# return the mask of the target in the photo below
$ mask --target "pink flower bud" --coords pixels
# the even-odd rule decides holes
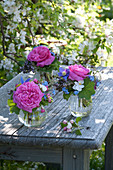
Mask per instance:
[[[74,122],[73,118],[71,121],[70,119],[70,123],[73,124]]]
[[[64,131],[67,131],[67,127],[64,127]]]
[[[51,103],[51,99],[49,98],[48,102]]]
[[[67,132],[71,132],[73,130],[71,129],[67,129]]]
[[[33,81],[35,81],[33,82],[38,84],[40,82],[35,78]]]
[[[63,124],[67,124],[67,120],[65,120],[64,119]]]
[[[50,94],[48,92],[47,96],[50,97]]]
[[[45,111],[46,110],[41,108],[41,113],[44,113]]]

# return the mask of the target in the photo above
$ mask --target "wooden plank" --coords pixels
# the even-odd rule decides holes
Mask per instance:
[[[90,150],[84,150],[84,151],[80,149],[79,150],[75,149],[77,150],[69,148],[64,148],[63,153],[63,170],[70,170],[68,169],[73,170],[89,170],[89,164]]]
[[[113,125],[108,135],[107,136],[106,140],[105,141],[106,145],[105,146],[105,170],[113,170]]]
[[[7,145],[1,145],[0,143],[0,159],[14,160],[23,161],[43,162],[48,163],[57,163],[62,164],[62,149],[58,148],[42,147],[43,148],[36,146],[29,147],[25,146]]]

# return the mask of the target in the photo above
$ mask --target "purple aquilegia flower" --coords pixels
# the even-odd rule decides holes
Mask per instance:
[[[22,84],[26,82],[29,82],[30,80],[30,78],[28,78],[28,79],[24,81],[22,75],[20,79],[21,83]]]
[[[69,75],[69,69],[63,69],[61,66],[59,69],[60,72],[58,74],[59,76],[65,78],[63,79],[67,80],[67,78]]]

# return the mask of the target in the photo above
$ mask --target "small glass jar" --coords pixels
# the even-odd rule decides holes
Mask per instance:
[[[69,108],[71,112],[71,114],[75,117],[83,117],[87,116],[91,113],[92,107],[92,99],[90,100],[86,100],[84,97],[83,99],[78,97],[78,95],[71,95],[69,99]]]
[[[25,126],[30,127],[39,127],[45,120],[47,116],[47,114],[46,110],[42,107],[39,107],[35,112],[31,113],[29,113],[29,112],[25,114],[21,109],[18,116],[20,122],[24,124]],[[45,112],[43,111],[45,110]]]

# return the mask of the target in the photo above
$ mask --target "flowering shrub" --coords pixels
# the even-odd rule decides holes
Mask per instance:
[[[29,112],[27,113],[31,113],[34,111],[32,110],[37,110],[38,107],[42,107],[41,110],[42,113],[45,112],[45,111],[42,106],[48,105],[49,102],[50,104],[53,100],[51,96],[48,92],[48,83],[46,82],[42,83],[35,79],[32,81],[29,80],[31,79],[27,79],[25,82],[21,76],[21,83],[15,85],[15,88],[11,96],[11,99],[8,99],[8,104],[10,108],[10,111],[11,113],[14,112],[17,114],[19,114],[19,111],[22,110],[23,110],[24,113]]]
[[[87,100],[91,100],[91,96],[95,94],[96,87],[98,86],[100,82],[96,79],[94,75],[91,75],[90,70],[86,68],[81,65],[74,64],[76,65],[71,65],[64,69],[61,66],[59,69],[58,78],[57,76],[58,81],[59,82],[55,84],[57,90],[62,91],[63,91],[63,95],[66,100],[68,100],[71,94],[72,95],[78,95],[79,98],[85,98]]]

